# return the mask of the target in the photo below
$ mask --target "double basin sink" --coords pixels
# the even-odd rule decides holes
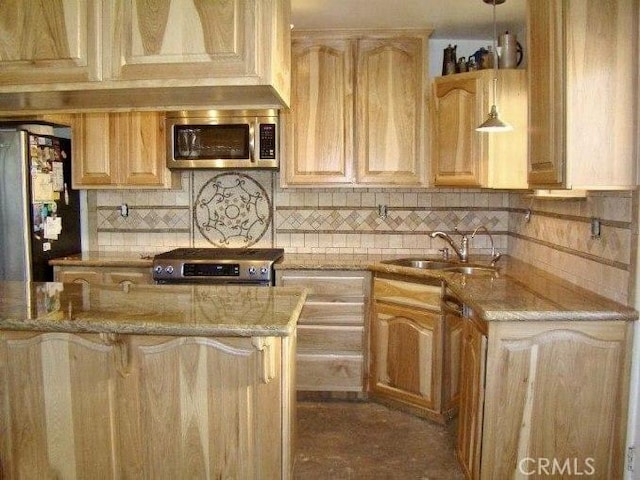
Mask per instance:
[[[498,268],[493,266],[485,265],[462,263],[454,261],[413,258],[398,258],[400,259],[386,260],[380,263],[425,270],[436,270],[444,272],[476,276],[480,275],[487,276],[495,276],[498,272]]]

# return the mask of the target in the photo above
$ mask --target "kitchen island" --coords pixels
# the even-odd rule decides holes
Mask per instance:
[[[95,285],[0,282],[0,478],[290,478],[292,473],[292,436],[294,411],[293,358],[296,341],[296,323],[306,296],[302,289],[225,286]]]

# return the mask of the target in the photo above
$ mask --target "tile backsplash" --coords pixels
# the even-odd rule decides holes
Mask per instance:
[[[209,247],[281,247],[291,253],[418,255],[435,254],[447,244],[440,239],[431,239],[428,233],[441,229],[459,240],[456,230],[469,234],[482,224],[491,231],[491,238],[482,230],[470,241],[471,255],[490,253],[492,239],[496,249],[536,265],[571,282],[624,303],[631,301],[635,243],[634,193],[626,192],[594,193],[586,199],[566,201],[534,200],[520,193],[474,189],[281,189],[276,172],[250,171],[183,171],[181,189],[165,191],[88,191],[90,249],[102,251],[138,252],[148,254],[186,246]],[[602,225],[600,238],[591,238],[590,218],[598,218]],[[129,216],[121,216],[119,206],[128,205]],[[524,217],[529,209],[532,213],[528,222]]]

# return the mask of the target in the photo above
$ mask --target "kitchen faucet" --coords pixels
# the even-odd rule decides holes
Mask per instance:
[[[495,266],[496,262],[501,258],[502,254],[496,251],[493,238],[490,232],[484,225],[479,225],[481,226],[476,227],[472,234],[471,233],[471,238],[474,238],[478,230],[484,230],[488,235],[490,239],[491,245],[491,260],[490,262],[491,266]]]
[[[466,235],[462,234],[461,242],[460,247],[456,246],[455,242],[447,233],[440,231],[435,231],[430,234],[430,237],[433,238],[439,237],[445,240],[452,248],[459,258],[460,262],[464,263],[468,262],[468,239]],[[457,231],[457,227],[455,230]]]

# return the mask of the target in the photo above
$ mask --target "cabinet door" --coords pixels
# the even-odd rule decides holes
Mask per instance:
[[[623,478],[625,434],[632,330],[632,322],[575,321],[568,322],[498,322],[491,324],[488,344],[485,408],[481,464],[482,478],[509,478],[518,471],[521,452],[527,452],[524,456],[536,459],[546,458],[572,462],[574,470],[586,475],[590,471],[599,478]],[[533,463],[525,466],[531,472]]]
[[[484,386],[486,362],[487,338],[472,319],[464,319],[462,329],[460,392],[457,449],[458,458],[467,478],[478,479],[480,474],[480,462],[484,405]]]
[[[105,2],[105,18],[109,19],[108,42],[105,49],[108,79],[122,80],[202,79],[244,76],[257,73],[258,24],[260,9],[259,0],[235,0],[223,1],[195,0],[186,2],[182,0],[170,0],[158,2],[119,0]]]
[[[102,478],[118,478],[118,464],[112,444],[112,435],[116,418],[114,384],[117,373],[114,363],[114,347],[105,344],[99,335],[74,335],[59,333],[42,334],[11,332],[0,332],[0,428],[3,440],[0,444],[0,478],[95,478],[97,471]]]
[[[117,173],[114,167],[112,147],[112,138],[115,133],[111,130],[110,113],[88,113],[84,114],[78,114],[74,123],[75,131],[72,132],[73,170],[73,188],[85,188],[93,186],[109,186],[117,183]]]
[[[2,85],[46,84],[79,82],[99,80],[100,72],[100,60],[97,47],[99,39],[99,0],[77,0],[53,1],[23,0],[2,3],[2,15],[0,15],[0,30],[3,38],[0,56],[0,67],[3,73],[0,81]]]
[[[452,416],[459,404],[459,392],[461,365],[461,352],[463,332],[463,321],[462,317],[461,306],[445,297],[444,299],[445,305],[443,308],[443,339],[444,339],[442,392],[442,410]]]
[[[159,112],[133,112],[111,114],[114,130],[118,134],[113,138],[114,144],[115,159],[120,163],[119,183],[131,186],[163,186],[168,175],[166,164],[166,151],[164,129],[164,114]]]
[[[544,186],[548,187],[561,186],[565,179],[565,130],[564,126],[565,112],[564,84],[565,76],[563,33],[563,5],[567,3],[554,0],[527,1],[528,40],[529,108],[528,181],[531,186]]]
[[[418,38],[399,38],[395,39],[361,39],[358,44],[356,123],[357,159],[357,182],[364,184],[419,185],[425,182],[424,147],[425,143],[424,94],[424,64],[426,56],[423,39]]]
[[[433,150],[434,185],[464,186],[480,186],[482,177],[480,155],[480,138],[475,129],[479,123],[477,116],[477,105],[482,103],[478,99],[480,85],[476,77],[468,77],[458,80],[441,79],[434,84],[434,110],[433,117],[434,127]]]
[[[440,314],[376,303],[372,329],[372,386],[374,393],[408,402],[431,409],[439,404],[441,380],[438,374],[440,370],[441,347]]]
[[[292,47],[292,90],[291,111],[283,117],[287,134],[284,159],[285,182],[290,185],[309,184],[337,184],[353,182],[353,75],[353,42],[347,39],[314,39],[294,39]]]

